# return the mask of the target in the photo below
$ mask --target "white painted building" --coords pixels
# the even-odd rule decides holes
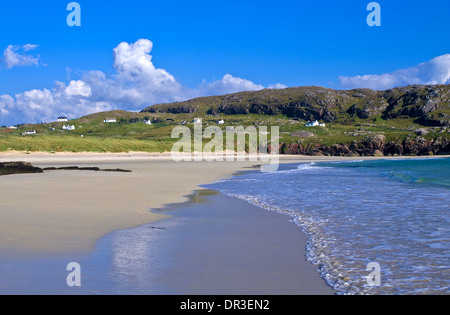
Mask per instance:
[[[217,124],[221,125],[225,124],[225,122],[222,118],[222,120],[217,121]]]
[[[200,118],[195,118],[193,122],[194,123],[202,123],[202,119]]]
[[[104,121],[104,123],[117,123],[117,119],[115,118],[106,118]]]
[[[318,127],[316,126],[322,127],[326,127],[326,124],[324,123],[319,123],[319,121],[315,120],[317,121],[311,122],[311,121],[306,124],[305,126],[308,127]]]
[[[67,122],[68,120],[68,118],[66,117],[58,117],[57,121],[60,122]]]
[[[152,124],[151,120],[144,120],[144,122],[148,125],[152,125]]]
[[[65,125],[61,128],[64,130],[70,131],[75,130],[75,126],[73,125]]]
[[[315,127],[320,125],[318,121],[317,120],[313,122],[311,122],[311,121],[306,124],[305,126],[308,127]]]

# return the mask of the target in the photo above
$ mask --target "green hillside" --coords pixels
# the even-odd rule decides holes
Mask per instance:
[[[433,86],[412,86],[383,91],[364,89],[341,91],[318,87],[305,87],[237,93],[221,96],[205,97],[177,103],[159,104],[146,108],[140,113],[121,111],[103,112],[75,119],[65,123],[59,122],[34,125],[21,125],[16,129],[0,128],[0,151],[16,150],[21,151],[73,152],[126,152],[133,151],[156,152],[167,152],[178,139],[171,139],[172,129],[186,121],[186,126],[193,129],[193,118],[203,118],[203,127],[216,124],[222,118],[226,123],[219,126],[225,131],[226,126],[269,126],[280,126],[281,153],[316,155],[413,155],[450,154],[450,87],[446,85]],[[326,127],[305,127],[306,122],[316,120],[325,123]],[[71,131],[62,130],[63,125],[73,125],[76,129]],[[36,130],[36,135],[20,135],[27,130]],[[104,123],[107,117],[115,118],[117,123]],[[144,120],[150,120],[152,125],[145,124]]]
[[[375,119],[379,118],[386,120],[414,118],[414,122],[425,126],[448,126],[450,122],[450,85],[424,86],[416,85],[384,91],[375,91],[368,89],[344,90],[335,90],[319,87],[301,87],[278,90],[267,89],[253,92],[244,92],[220,96],[198,98],[184,102],[155,105],[147,108],[142,112],[157,113],[225,115],[236,115],[259,114],[273,116],[281,115],[290,118],[297,118],[303,120],[322,120],[326,122],[356,123],[360,120]]]

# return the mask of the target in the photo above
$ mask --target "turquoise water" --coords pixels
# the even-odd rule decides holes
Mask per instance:
[[[322,277],[341,294],[450,294],[450,158],[434,158],[428,159],[387,160],[317,163],[282,165],[277,173],[248,172],[206,187],[218,190],[227,195],[245,200],[264,209],[285,214],[308,235],[308,259],[317,265]],[[367,265],[374,262],[380,265],[380,286],[369,286],[367,280]]]

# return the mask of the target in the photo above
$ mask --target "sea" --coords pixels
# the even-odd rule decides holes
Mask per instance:
[[[450,294],[450,158],[409,159],[363,160],[280,165],[278,172],[266,173],[258,171],[249,171],[204,187],[217,190],[226,195],[241,199],[259,207],[264,211],[273,211],[284,215],[308,236],[307,259],[316,265],[321,276],[338,294],[352,295],[431,294]]]

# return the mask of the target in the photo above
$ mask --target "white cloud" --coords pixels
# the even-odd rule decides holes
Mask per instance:
[[[32,50],[33,50],[39,47],[39,45],[29,44],[25,44],[27,45],[23,45],[22,48],[25,52]]]
[[[117,77],[126,81],[145,81],[151,89],[155,90],[160,88],[167,89],[171,84],[178,85],[174,77],[165,70],[163,69],[158,69],[153,65],[151,53],[154,44],[149,40],[145,39],[139,39],[135,44],[130,44],[123,42],[114,49],[114,67],[118,73]]]
[[[407,69],[402,69],[389,73],[378,75],[362,75],[351,77],[340,76],[339,79],[341,85],[345,88],[370,88],[376,90],[383,90],[393,88],[399,86],[404,86],[414,84],[432,85],[439,84],[450,84],[450,54],[446,54],[435,58],[429,61]]]
[[[71,81],[67,87],[66,86],[65,92],[69,97],[72,96],[81,96],[88,97],[92,95],[91,87],[86,83],[83,81],[79,80],[77,81]]]
[[[7,95],[0,95],[0,112],[1,116],[0,117],[5,115],[9,114],[9,110],[14,107],[14,100],[11,96]]]
[[[269,85],[268,89],[284,89],[289,87],[283,84],[277,83],[275,84]]]
[[[202,84],[199,88],[199,93],[205,95],[220,95],[238,92],[245,91],[253,91],[260,90],[264,89],[264,86],[256,84],[248,80],[237,77],[233,77],[231,74],[227,74],[220,80],[218,80],[211,83]]]
[[[55,87],[51,90],[46,89],[40,90],[36,89],[17,94],[14,98],[8,95],[0,95],[0,119],[3,124],[5,119],[10,123],[20,123],[31,122],[35,123],[55,121],[57,117],[62,115],[74,118],[93,113],[111,110],[112,108],[108,102],[94,101],[80,94],[87,91],[82,89],[76,92],[75,86],[85,86],[73,80],[67,87],[65,83],[59,82],[55,82]],[[73,93],[66,93],[68,91]]]
[[[58,116],[79,117],[92,113],[116,109],[136,111],[153,104],[187,100],[195,97],[230,93],[244,91],[251,91],[265,89],[262,85],[256,84],[251,81],[227,74],[222,79],[209,83],[204,82],[195,90],[182,85],[168,71],[158,68],[153,64],[151,52],[154,44],[148,39],[141,39],[134,43],[121,43],[114,50],[114,65],[115,73],[108,75],[101,71],[86,71],[79,80],[71,80],[68,84],[61,82],[56,82],[53,89],[33,90],[17,94],[13,98],[8,95],[0,96],[0,110],[5,110],[0,119],[0,123],[6,118],[13,123],[29,122],[54,121]],[[32,45],[25,45],[20,48],[24,51],[33,50],[38,46]],[[270,85],[270,88],[283,88],[286,86],[280,84]],[[37,64],[37,59],[33,62]],[[15,65],[21,63],[17,61]]]
[[[37,48],[38,45],[27,44],[22,46],[18,45],[10,45],[4,50],[3,57],[4,55],[3,61],[7,69],[10,69],[14,67],[23,67],[28,66],[39,65],[39,56],[36,57],[29,55],[22,54],[25,52],[28,52]]]

